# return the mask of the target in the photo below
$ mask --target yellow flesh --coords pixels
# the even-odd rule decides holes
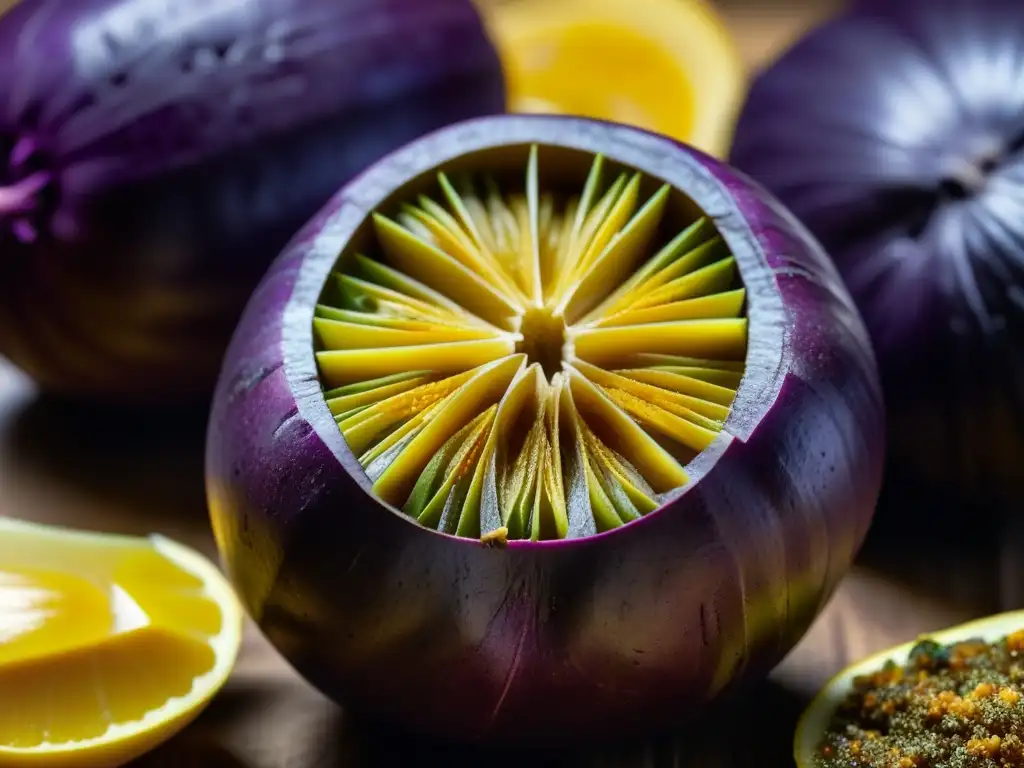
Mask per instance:
[[[229,587],[215,567],[199,555],[169,540],[88,534],[0,519],[0,702],[0,766],[87,766],[101,768],[129,761],[172,735],[194,717],[225,681],[236,658],[241,632],[241,610]]]
[[[508,85],[510,111],[572,114],[630,124],[668,135],[718,155],[726,151],[732,118],[744,86],[745,73],[737,49],[723,23],[704,0],[481,0],[480,4],[500,52]]]
[[[714,441],[727,418],[742,373],[747,341],[744,294],[729,250],[708,221],[701,219],[664,237],[671,190],[666,186],[643,195],[640,174],[610,170],[598,156],[581,191],[566,201],[541,191],[539,153],[533,148],[521,188],[500,191],[492,178],[438,179],[437,196],[405,204],[395,216],[374,215],[379,254],[344,254],[314,321],[318,363],[329,406],[349,446],[359,458],[379,496],[427,526],[466,537],[551,539],[581,537],[618,527],[657,508],[664,494],[688,483],[685,464]]]
[[[854,678],[879,671],[886,661],[891,660],[903,667],[909,660],[910,653],[919,640],[910,642],[879,652],[845,669],[833,678],[818,694],[803,714],[798,724],[794,740],[794,755],[798,768],[814,768],[817,752],[837,708],[852,690]],[[1024,627],[1024,611],[1016,611],[996,615],[922,636],[944,645],[975,638],[979,638],[987,642],[994,642]]]

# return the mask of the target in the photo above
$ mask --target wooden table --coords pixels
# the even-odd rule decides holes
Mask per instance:
[[[585,749],[559,755],[523,756],[472,752],[435,745],[354,721],[295,675],[251,626],[248,630],[240,661],[231,682],[197,723],[175,740],[140,762],[139,766],[219,768],[339,768],[343,766],[429,765],[442,760],[450,766],[491,764],[752,767],[787,766],[794,720],[811,693],[844,664],[867,653],[961,619],[1022,605],[1023,524],[1013,521],[973,532],[930,525],[927,510],[907,509],[909,524],[902,525],[893,517],[879,522],[856,567],[810,632],[768,680],[735,703],[674,734],[593,753]],[[108,421],[101,415],[80,413],[37,395],[29,382],[0,362],[0,514],[89,528],[142,534],[158,530],[216,556],[208,530],[202,480],[203,417],[153,414]],[[764,0],[732,0],[721,4],[752,67],[757,65],[828,8],[825,0],[803,3],[781,0],[774,6]],[[737,733],[738,721],[753,733]],[[900,542],[918,542],[911,551]]]

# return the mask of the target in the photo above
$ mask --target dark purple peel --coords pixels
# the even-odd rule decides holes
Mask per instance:
[[[981,509],[1004,505],[1015,510],[1020,502],[1019,464],[1024,446],[1024,295],[1024,90],[1024,12],[1015,0],[858,0],[848,11],[805,36],[755,79],[737,126],[730,162],[755,177],[803,221],[833,257],[862,314],[876,350],[889,414],[891,477],[909,481],[910,504],[931,509],[921,493],[932,492],[947,503]]]
[[[872,354],[857,313],[820,247],[762,189],[711,158],[659,136],[625,127],[570,118],[518,116],[476,120],[436,132],[387,157],[348,185],[295,237],[254,294],[229,349],[215,399],[208,438],[207,485],[214,528],[227,568],[248,609],[270,639],[304,675],[342,703],[445,737],[524,744],[619,736],[634,730],[660,727],[697,712],[708,699],[767,672],[798,641],[848,566],[870,523],[882,473],[884,418]],[[583,539],[509,543],[500,549],[428,530],[370,495],[369,482],[325,404],[313,351],[312,312],[338,254],[365,218],[406,181],[471,151],[533,143],[597,153],[681,189],[712,219],[734,254],[748,294],[750,329],[746,372],[723,434],[686,469],[694,480],[656,511],[617,530]]]
[[[149,402],[209,397],[223,352],[245,302],[275,254],[341,184],[378,157],[423,133],[455,121],[504,110],[501,66],[470,0],[263,0],[254,3],[229,0],[84,0],[66,3],[24,0],[0,19],[0,350],[50,390],[79,397]]]

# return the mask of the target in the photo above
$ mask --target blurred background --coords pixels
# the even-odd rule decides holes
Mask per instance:
[[[803,31],[837,12],[845,4],[839,0],[728,0],[712,0],[712,4],[720,11],[727,22],[745,61],[750,68],[757,68],[778,53]]]

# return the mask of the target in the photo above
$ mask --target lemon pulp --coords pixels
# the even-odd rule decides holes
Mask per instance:
[[[3,519],[0,523],[0,692],[0,765],[90,766],[96,768],[123,764],[167,738],[194,717],[229,675],[240,642],[241,610],[217,569],[201,556],[169,540],[87,534]]]
[[[720,156],[727,152],[734,118],[745,87],[746,72],[737,48],[721,19],[703,0],[477,0],[498,49],[506,76],[509,111],[573,115],[620,122],[663,134]]]
[[[688,136],[693,126],[692,106],[694,97],[692,84],[667,50],[650,44],[649,39],[634,30],[603,22],[578,22],[561,29],[540,30],[508,69],[510,106],[516,112],[561,112],[631,124],[679,137]]]

